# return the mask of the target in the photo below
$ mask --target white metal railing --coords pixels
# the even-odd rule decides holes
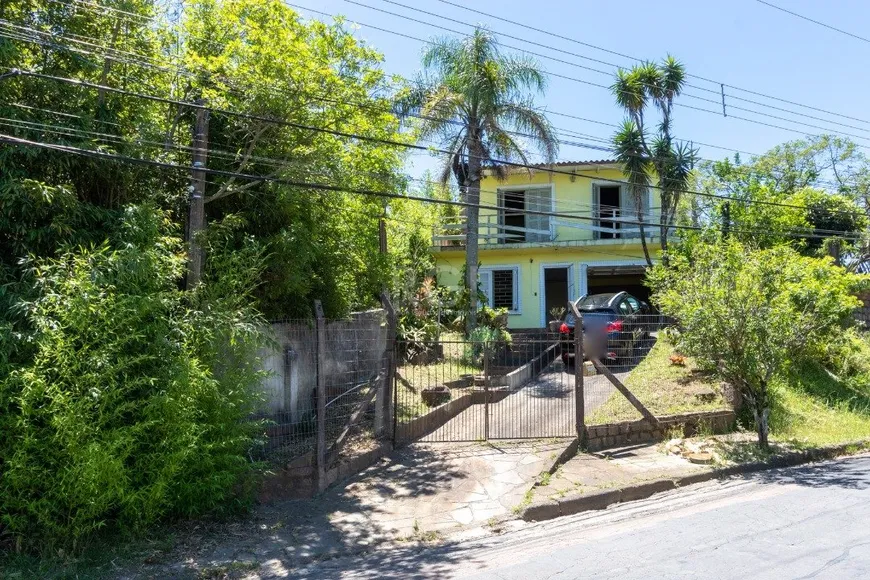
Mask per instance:
[[[572,211],[577,218],[544,216],[544,224],[550,227],[545,229],[518,226],[504,223],[504,216],[490,213],[481,215],[479,219],[478,240],[480,244],[547,243],[554,241],[570,241],[594,239],[632,239],[641,237],[636,213],[615,207],[593,207],[587,212]],[[433,245],[438,247],[465,246],[467,226],[465,217],[459,217],[443,221],[435,226],[433,233]],[[535,214],[530,215],[519,212],[508,215],[525,217],[525,223],[529,222],[530,217],[542,217]],[[556,234],[559,228],[567,228],[577,231],[577,236],[564,233]],[[649,216],[644,216],[644,220],[650,220],[647,229],[652,235],[652,228],[655,224]],[[591,237],[582,232],[592,232]]]

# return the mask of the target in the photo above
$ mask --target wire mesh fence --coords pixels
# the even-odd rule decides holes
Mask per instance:
[[[460,334],[446,333],[428,344],[392,339],[386,314],[381,310],[358,314],[347,320],[324,322],[320,333],[315,321],[285,320],[272,325],[275,347],[263,355],[270,376],[266,383],[268,405],[262,416],[269,421],[267,458],[281,461],[318,450],[318,388],[322,386],[324,410],[322,422],[329,463],[338,460],[338,448],[354,454],[372,447],[380,434],[392,435],[395,444],[418,440],[440,442],[577,436],[579,419],[577,393],[582,391],[586,426],[641,419],[640,413],[614,385],[613,379],[627,384],[642,402],[656,397],[655,385],[645,378],[645,362],[652,356],[667,356],[671,349],[655,349],[671,322],[657,315],[617,316],[583,313],[583,360],[576,356],[573,328],[565,324],[550,331],[515,333],[511,342],[489,343],[466,340]],[[600,369],[590,359],[600,361]]]
[[[641,413],[617,388],[614,381],[640,387],[639,401],[652,402],[658,395],[643,365],[671,322],[658,315],[639,314],[630,316],[583,313],[584,358],[580,362],[575,355],[573,328],[564,324],[553,332],[519,333],[508,343],[481,343],[463,340],[460,335],[433,345],[424,355],[400,356],[395,385],[395,437],[398,442],[416,440],[445,442],[496,439],[571,437],[577,434],[579,416],[577,393],[582,391],[586,426],[641,419]],[[662,347],[657,352],[657,358],[669,354],[671,349]],[[401,353],[412,349],[399,341],[397,351]]]
[[[269,374],[265,382],[266,406],[260,417],[267,421],[265,456],[272,461],[282,461],[316,451],[318,430],[318,383],[322,381],[325,394],[325,417],[324,426],[326,444],[331,450],[339,442],[343,449],[356,450],[374,445],[375,397],[389,393],[386,369],[386,356],[392,349],[384,312],[380,309],[356,314],[345,320],[324,321],[321,337],[315,320],[284,320],[271,323],[273,346],[261,353],[264,365]],[[333,453],[332,462],[338,458]]]

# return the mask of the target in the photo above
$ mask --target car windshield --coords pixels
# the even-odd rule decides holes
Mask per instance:
[[[585,296],[577,303],[578,310],[585,311],[592,311],[605,308],[615,295],[614,293],[608,293],[604,294],[600,294]]]

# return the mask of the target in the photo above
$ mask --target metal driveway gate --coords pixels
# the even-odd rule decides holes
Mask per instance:
[[[573,368],[563,364],[558,334],[522,335],[516,334],[511,344],[482,343],[458,339],[438,341],[429,345],[408,341],[396,341],[396,367],[394,383],[394,436],[397,444],[415,440],[449,442],[531,438],[572,437],[577,435],[577,383]]]

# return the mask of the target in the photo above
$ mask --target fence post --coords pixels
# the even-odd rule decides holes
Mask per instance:
[[[396,314],[388,293],[384,291],[381,295],[381,302],[387,316],[387,327],[386,346],[384,354],[384,372],[383,379],[377,387],[378,393],[375,408],[375,437],[381,437],[388,435],[393,440],[396,433],[388,433],[389,420],[395,403],[392,399],[394,392],[393,386],[395,379],[395,372],[396,364],[395,360],[396,334]],[[393,432],[395,429],[395,421],[393,421]]]
[[[322,305],[320,300],[315,300],[314,305],[316,320],[316,332],[317,344],[316,348],[317,358],[317,431],[316,459],[318,474],[318,490],[322,493],[326,488],[326,404],[327,400],[325,367],[326,355],[326,337],[325,318]]]
[[[490,377],[490,365],[489,360],[490,356],[489,347],[489,341],[483,342],[484,386],[484,440],[489,440],[489,411],[490,393],[489,389]]]
[[[569,301],[568,305],[575,318],[574,327],[574,347],[575,351],[574,364],[576,430],[580,449],[585,449],[587,446],[587,434],[585,422],[585,405],[584,372],[583,324],[582,316],[573,301]]]

